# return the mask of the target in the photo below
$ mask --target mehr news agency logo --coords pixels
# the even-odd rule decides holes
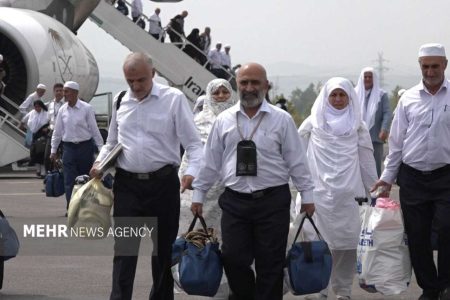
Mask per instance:
[[[149,228],[145,225],[141,226],[118,226],[112,227],[90,226],[84,226],[70,227],[65,224],[23,224],[23,238],[74,238],[97,239],[112,237],[113,238],[117,237],[126,238],[140,238],[151,237],[154,227]]]

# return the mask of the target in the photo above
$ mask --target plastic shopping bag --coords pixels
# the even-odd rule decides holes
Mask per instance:
[[[357,270],[360,287],[367,291],[372,293],[379,292],[384,295],[396,295],[406,290],[411,278],[411,265],[401,210],[398,204],[394,205],[395,201],[389,199],[390,204],[386,206],[386,200],[383,200],[383,207],[367,207],[365,211],[357,252]]]
[[[69,227],[83,227],[93,232],[98,231],[99,235],[93,234],[85,238],[97,239],[106,237],[106,235],[100,233],[108,232],[111,225],[111,219],[110,214],[113,202],[112,190],[105,187],[100,179],[94,178],[87,183],[81,186],[73,195],[70,202],[68,212],[68,223]]]

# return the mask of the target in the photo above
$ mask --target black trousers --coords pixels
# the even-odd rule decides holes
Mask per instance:
[[[281,300],[283,296],[283,267],[285,259],[286,248],[290,217],[289,212],[291,196],[288,184],[273,188],[269,193],[253,198],[250,194],[240,195],[228,189],[219,197],[219,204],[223,211],[221,222],[223,244],[222,251],[224,267],[234,299],[243,300]],[[251,267],[254,260],[255,264],[256,277]]]
[[[405,164],[401,164],[399,171],[397,181],[400,188],[400,200],[405,223],[405,229],[408,236],[408,243],[412,264],[417,280],[418,284],[424,291],[434,293],[439,291],[450,285],[450,169],[450,165],[430,172],[422,172],[411,167]],[[431,245],[431,233],[432,223],[438,235],[438,258],[437,269],[434,263]]]
[[[152,258],[152,270],[153,284],[149,299],[154,300],[173,300],[173,281],[170,269],[171,265],[171,250],[178,231],[180,203],[180,185],[176,167],[169,175],[143,180],[126,177],[117,172],[114,184],[114,218],[131,217],[157,217],[157,252]],[[113,285],[110,300],[131,300],[138,256],[136,255],[124,256],[116,255],[113,262]],[[116,238],[115,243],[115,251],[125,248],[137,254],[140,241]]]

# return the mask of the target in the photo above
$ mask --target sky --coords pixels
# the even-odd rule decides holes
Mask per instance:
[[[252,61],[260,63],[266,67],[269,77],[283,85],[287,76],[298,76],[302,86],[309,80],[325,80],[333,76],[344,76],[356,81],[362,67],[375,66],[378,53],[383,53],[387,70],[385,75],[388,86],[393,87],[398,80],[403,85],[412,85],[420,79],[420,72],[417,62],[417,55],[420,45],[429,42],[438,42],[447,47],[450,54],[450,1],[446,0],[242,0],[186,0],[176,3],[159,3],[144,0],[144,14],[151,15],[156,7],[160,7],[163,26],[167,24],[171,18],[185,9],[190,13],[185,20],[185,31],[187,35],[193,28],[211,27],[213,44],[218,41],[231,45],[232,65]],[[128,50],[88,20],[79,31],[78,36],[97,59],[102,77],[122,77],[121,64]],[[279,87],[283,92],[287,87]]]

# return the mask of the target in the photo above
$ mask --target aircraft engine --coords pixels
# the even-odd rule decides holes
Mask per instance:
[[[6,75],[2,81],[6,84],[5,95],[19,105],[28,94],[34,91],[38,83],[44,83],[47,87],[47,91],[43,98],[47,100],[53,99],[52,88],[55,83],[71,80],[78,82],[80,86],[79,98],[90,101],[98,86],[99,76],[97,64],[92,54],[72,32],[60,22],[44,14],[29,10],[4,7],[0,7],[0,54],[4,55],[3,65]]]

